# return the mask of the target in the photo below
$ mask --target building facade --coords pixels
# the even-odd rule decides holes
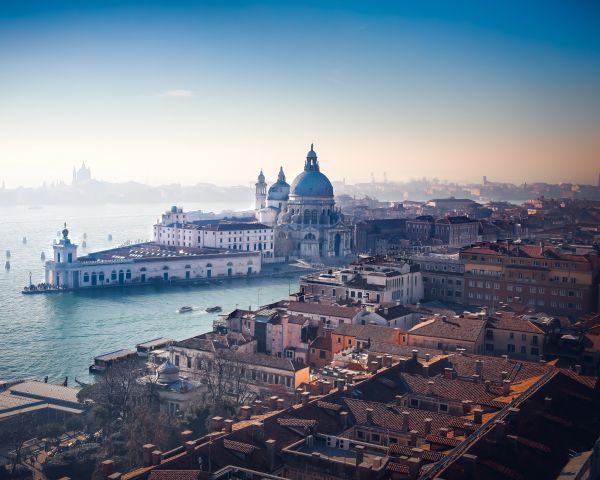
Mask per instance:
[[[436,300],[447,302],[462,303],[464,292],[464,266],[461,262],[458,254],[425,253],[412,255],[410,258],[413,263],[419,265],[423,280],[424,292],[424,296],[425,300]]]

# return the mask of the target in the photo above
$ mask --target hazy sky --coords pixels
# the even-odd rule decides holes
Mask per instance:
[[[371,172],[397,181],[427,176],[453,180],[478,180],[486,173],[491,180],[595,182],[600,168],[600,8],[597,0],[469,2],[423,0],[380,2],[373,1],[253,2],[117,1],[2,0],[0,12],[0,177],[10,186],[39,184],[44,180],[70,179],[72,166],[86,161],[96,178],[117,181],[244,184],[254,180],[261,166],[272,180],[282,164],[290,179],[301,170],[310,143],[314,141],[323,171],[333,179],[368,182]]]

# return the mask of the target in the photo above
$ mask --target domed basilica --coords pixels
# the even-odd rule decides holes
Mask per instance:
[[[256,186],[256,217],[262,223],[273,226],[275,230],[275,257],[289,256],[316,259],[324,257],[339,257],[351,254],[351,228],[344,223],[342,214],[335,206],[333,187],[330,181],[320,170],[317,154],[312,147],[307,155],[303,172],[296,177],[291,186],[287,183],[283,168],[280,168],[277,182],[267,189],[264,173],[260,172]]]

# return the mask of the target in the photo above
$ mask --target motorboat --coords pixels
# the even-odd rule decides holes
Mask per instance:
[[[222,307],[218,306],[212,306],[214,307],[210,307],[206,308],[206,312],[209,313],[217,313],[222,311]]]
[[[181,313],[187,313],[193,311],[193,308],[190,306],[183,306],[179,308],[178,312]]]

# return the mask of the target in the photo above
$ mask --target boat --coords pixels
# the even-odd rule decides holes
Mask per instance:
[[[222,307],[218,306],[212,306],[214,307],[210,307],[206,308],[206,312],[209,313],[217,313],[222,311]]]
[[[82,248],[86,248],[87,246],[86,242],[84,239],[82,242]]]
[[[84,239],[87,239],[87,233],[84,233],[83,236]]]
[[[27,238],[24,236],[22,240],[22,243],[25,244],[27,243]]]
[[[5,270],[10,270],[11,266],[9,261],[6,261],[5,266]]]
[[[41,261],[45,261],[46,258],[45,253],[46,252],[42,252],[40,256]]]
[[[10,250],[6,250],[6,257],[7,259],[11,258],[11,252]]]
[[[108,234],[108,241],[112,241],[113,237],[112,238],[112,234]]]
[[[187,313],[193,311],[193,308],[190,306],[183,306],[179,308],[178,312],[181,313]]]

